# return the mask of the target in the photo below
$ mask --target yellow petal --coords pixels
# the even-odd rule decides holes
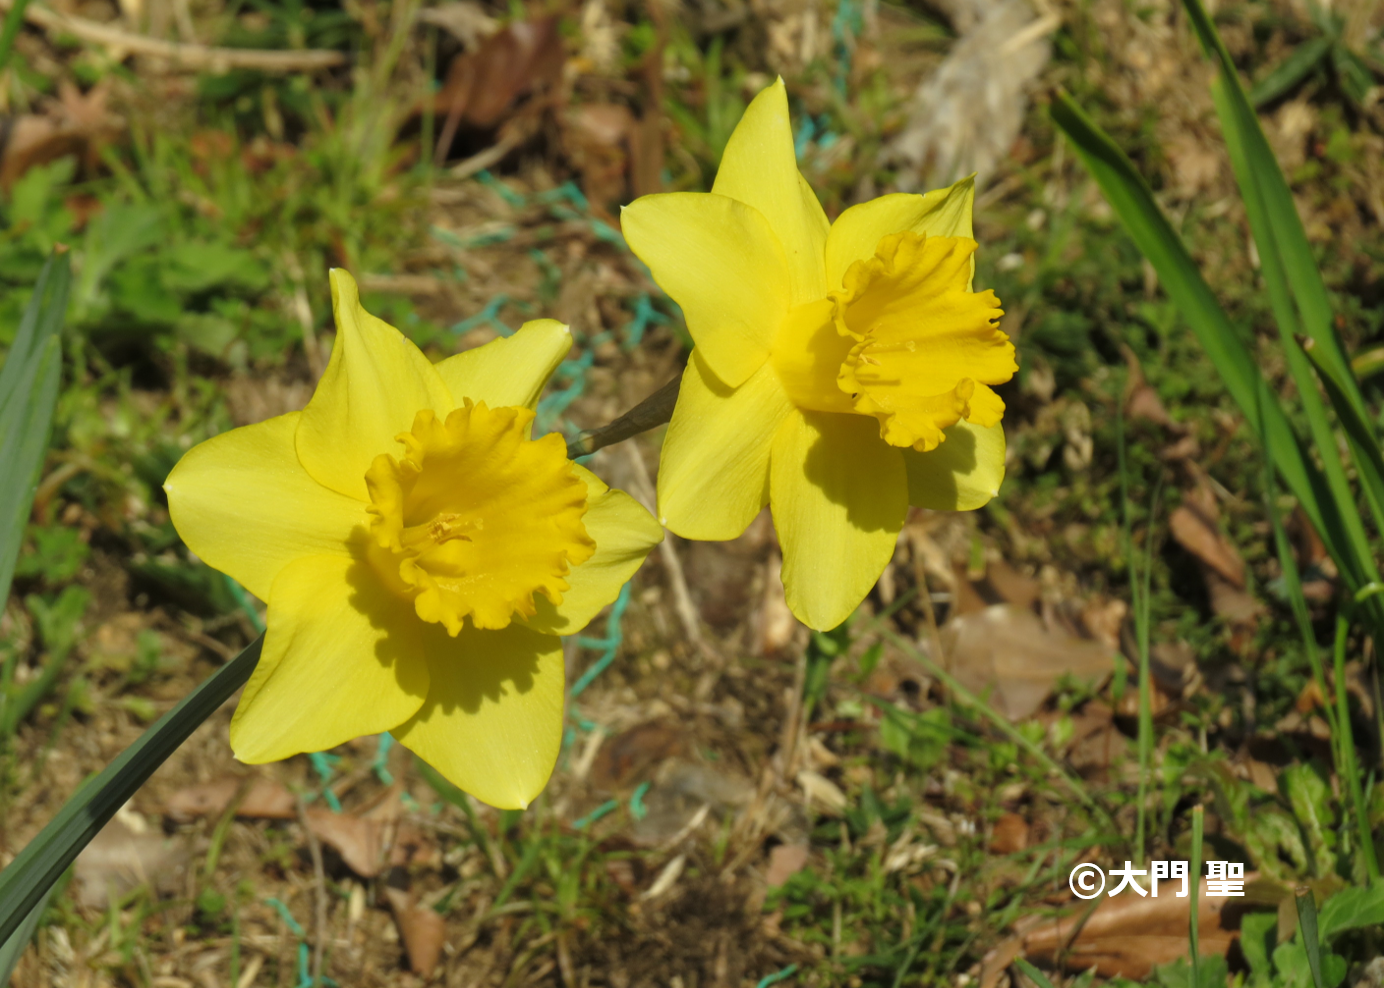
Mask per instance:
[[[933,450],[923,453],[911,449],[902,451],[907,471],[910,504],[936,510],[971,510],[981,507],[997,494],[1005,474],[1005,439],[1002,425],[983,427],[962,420],[944,431],[945,441]]]
[[[696,347],[715,374],[732,387],[741,384],[764,363],[778,326],[789,310],[789,277],[783,251],[763,215],[737,201],[723,196],[694,193],[646,195],[621,211],[622,231],[633,252],[649,267],[658,285],[681,306]]]
[[[929,236],[972,238],[972,208],[974,197],[974,177],[968,177],[946,188],[929,192],[923,195],[898,193],[886,195],[846,209],[831,226],[825,248],[827,282],[831,290],[841,288],[846,271],[855,261],[867,259],[873,255],[881,239],[891,234],[912,232]]]
[[[429,635],[427,649],[432,684],[426,701],[414,718],[392,732],[396,739],[414,751],[455,785],[492,806],[505,809],[524,808],[541,792],[552,772],[560,747],[565,677],[561,640],[515,624],[498,631],[478,630],[468,625],[454,640],[438,630]]]
[[[757,209],[767,220],[783,248],[791,274],[793,304],[812,302],[827,292],[824,263],[824,250],[829,224],[814,192],[798,172],[785,87],[781,78],[755,96],[727,143],[711,192],[730,197]]]
[[[475,402],[485,402],[492,408],[511,406],[534,407],[553,372],[571,349],[572,338],[568,327],[552,318],[526,322],[513,336],[498,339],[446,359],[435,365],[454,400],[459,403],[467,397]]]
[[[864,599],[890,560],[907,511],[907,480],[901,453],[880,440],[874,420],[858,415],[794,411],[783,421],[774,440],[771,469],[771,508],[783,555],[782,576],[789,608],[800,621],[817,630],[828,630],[842,623]]]
[[[345,270],[333,269],[330,275],[335,316],[338,331],[329,364],[300,422],[296,439],[297,453],[306,470],[322,485],[364,501],[368,496],[364,476],[376,456],[398,450],[395,435],[408,431],[418,410],[431,409],[443,418],[453,407],[452,398],[440,375],[419,349],[396,329],[365,311],[359,302],[357,284]]]
[[[389,730],[412,716],[422,705],[430,684],[421,639],[422,627],[409,605],[384,589],[366,562],[336,557],[303,557],[282,568],[269,594],[268,627],[262,657],[246,687],[231,723],[230,742],[237,759],[253,764],[279,760],[298,753],[325,750],[360,736]]]
[[[571,635],[579,632],[607,605],[613,602],[653,547],[663,539],[663,529],[642,505],[622,491],[610,489],[591,472],[577,464],[573,469],[587,484],[588,510],[583,519],[587,533],[596,543],[595,555],[571,570],[567,577],[570,587],[562,596],[561,604],[555,606],[544,597],[535,597],[536,616],[525,621],[530,628],[549,634]]]
[[[175,466],[164,485],[174,526],[188,547],[207,564],[230,575],[257,596],[267,601],[276,575],[292,560],[307,555],[349,555],[348,541],[363,534],[367,519],[365,504],[319,485],[301,466],[293,445],[300,414],[295,412],[216,436],[191,449]]]
[[[658,480],[659,515],[663,524],[681,537],[705,540],[726,540],[738,537],[768,501],[770,451],[778,425],[793,409],[771,365],[767,363],[739,388],[726,388],[706,369],[696,348],[684,373],[675,410],[663,443]]]

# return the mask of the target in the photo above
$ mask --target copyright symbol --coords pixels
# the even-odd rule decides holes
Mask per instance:
[[[1104,889],[1106,880],[1105,872],[1098,866],[1091,863],[1084,863],[1076,867],[1071,873],[1069,880],[1069,886],[1074,895],[1079,898],[1088,900],[1098,897]]]

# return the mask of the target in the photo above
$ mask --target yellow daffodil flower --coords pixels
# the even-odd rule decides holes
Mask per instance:
[[[1016,369],[1013,346],[995,324],[1002,311],[993,292],[973,293],[972,181],[923,195],[892,194],[849,208],[830,225],[815,195],[797,170],[785,89],[781,80],[756,96],[729,140],[711,193],[675,193],[644,196],[622,211],[622,233],[661,287],[680,305],[695,343],[662,450],[658,487],[660,520],[674,533],[697,540],[735,539],[768,502],[783,550],[783,579],[792,613],[812,628],[827,630],[845,620],[866,595],[892,556],[909,504],[949,510],[978,508],[997,493],[1004,473],[1003,402],[990,387],[1007,381]]]
[[[214,437],[187,452],[165,482],[173,524],[191,550],[269,604],[264,651],[234,714],[229,735],[234,752],[243,762],[260,763],[327,749],[362,735],[388,731],[462,789],[499,808],[523,808],[545,787],[559,751],[565,682],[560,635],[576,633],[613,599],[663,533],[648,511],[568,459],[561,436],[530,437],[535,403],[572,341],[567,327],[550,319],[526,323],[516,334],[433,364],[397,330],[363,310],[352,277],[338,269],[330,274],[338,336],[326,371],[306,409]]]

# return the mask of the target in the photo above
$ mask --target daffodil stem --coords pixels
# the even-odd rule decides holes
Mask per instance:
[[[589,455],[604,447],[618,443],[670,421],[677,398],[681,377],[678,375],[630,410],[606,425],[582,433],[568,445],[567,456],[572,459]]]

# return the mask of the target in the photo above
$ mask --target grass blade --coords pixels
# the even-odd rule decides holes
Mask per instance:
[[[1192,857],[1189,870],[1189,892],[1190,896],[1189,935],[1191,982],[1192,988],[1200,988],[1199,933],[1199,900],[1200,896],[1204,827],[1204,808],[1199,805],[1192,809],[1192,842],[1191,851]]]
[[[61,376],[60,330],[66,310],[71,279],[69,258],[65,255],[50,257],[42,269],[31,300],[22,317],[14,341],[0,373],[0,463],[6,466],[0,473],[0,607],[7,598],[14,568],[31,508],[47,442]]]
[[[1332,45],[1331,38],[1320,35],[1301,44],[1266,76],[1255,85],[1250,95],[1250,101],[1257,107],[1282,96],[1304,79],[1325,57]]]
[[[261,654],[263,635],[184,698],[93,779],[84,784],[51,821],[0,874],[0,943],[12,936],[90,840],[162,763],[226,700],[247,681]]]
[[[1361,766],[1356,754],[1350,716],[1346,683],[1345,654],[1349,629],[1349,622],[1346,611],[1338,612],[1333,653],[1333,666],[1337,709],[1336,720],[1339,731],[1341,774],[1348,791],[1357,823],[1360,852],[1369,882],[1378,883],[1379,875],[1370,823],[1370,817],[1363,793],[1361,778]]]

